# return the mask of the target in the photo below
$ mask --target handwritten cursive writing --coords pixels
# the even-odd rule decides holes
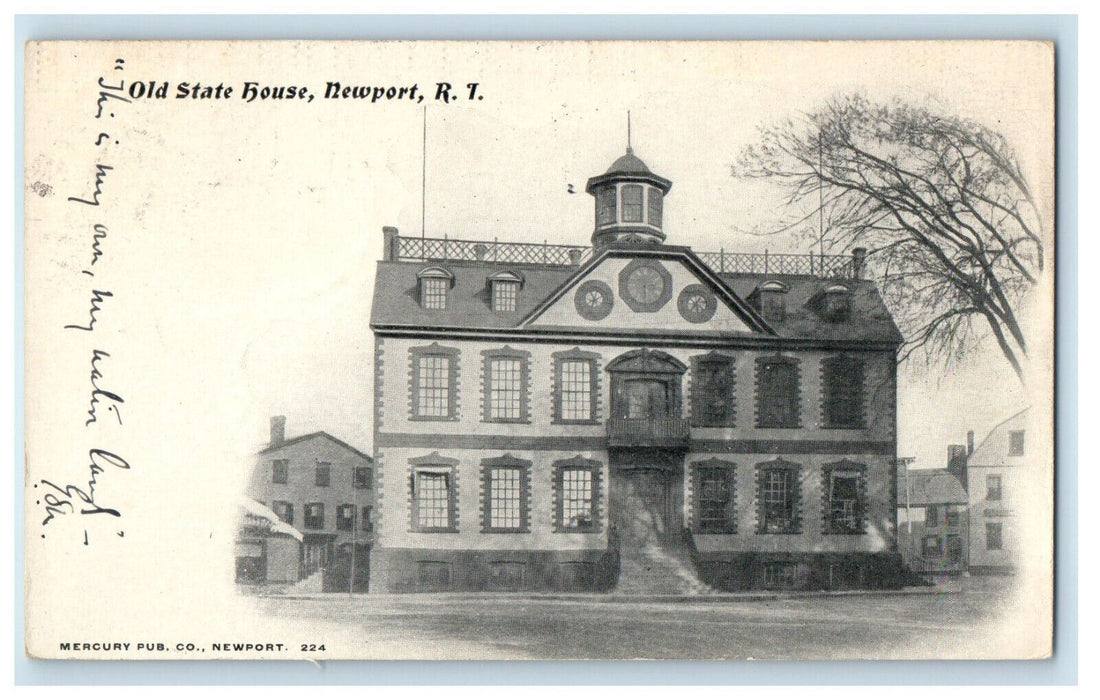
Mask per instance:
[[[61,487],[46,479],[40,480],[40,484],[55,490],[44,495],[41,500],[46,502],[44,525],[49,524],[56,516],[75,513],[78,506],[80,515],[92,515],[103,514],[121,517],[121,513],[117,509],[101,506],[96,501],[96,488],[98,484],[98,477],[105,472],[105,467],[115,467],[121,469],[130,469],[129,463],[117,454],[103,449],[95,448],[89,451],[89,470],[90,476],[85,488],[70,484]],[[82,505],[76,506],[74,501]]]

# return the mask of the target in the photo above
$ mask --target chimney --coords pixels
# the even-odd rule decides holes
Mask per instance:
[[[398,228],[390,226],[383,226],[384,239],[383,256],[384,261],[396,261],[398,258]]]
[[[270,448],[278,447],[284,444],[285,440],[285,432],[286,416],[273,416],[270,420]]]
[[[974,450],[974,440],[975,434],[973,430],[969,430],[967,433],[967,453],[966,451],[968,457],[973,454]]]
[[[967,482],[967,446],[963,445],[948,445],[948,458],[947,471],[958,478],[965,489]]]
[[[858,279],[862,278],[864,272],[867,253],[867,249],[862,247],[856,247],[852,251],[853,278]]]

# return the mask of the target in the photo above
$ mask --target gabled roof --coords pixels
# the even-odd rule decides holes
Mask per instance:
[[[1029,409],[1024,408],[995,426],[979,444],[975,449],[968,462],[971,466],[1001,466],[1007,463],[1010,430],[1026,428],[1026,415]]]
[[[941,469],[929,470],[918,470],[901,468],[898,473],[897,502],[899,506],[918,506],[944,504],[968,504],[968,496],[963,485],[955,475]]]
[[[257,454],[261,455],[273,452],[289,446],[315,439],[326,439],[368,461],[373,461],[372,457],[355,448],[347,443],[331,435],[324,431],[319,431],[299,436],[286,440],[281,444],[277,446],[269,446],[259,451]]]

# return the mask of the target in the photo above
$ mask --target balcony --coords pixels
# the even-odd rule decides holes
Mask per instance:
[[[669,418],[611,419],[607,422],[608,443],[609,447],[638,447],[687,448],[690,436],[689,422],[681,418]]]

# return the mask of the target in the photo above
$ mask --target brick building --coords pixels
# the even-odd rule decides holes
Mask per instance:
[[[355,548],[356,590],[367,590],[373,523],[373,470],[371,457],[323,431],[285,439],[285,416],[271,418],[270,444],[258,453],[247,492],[248,496],[269,508],[283,521],[301,532],[299,577],[303,579],[316,575],[324,576],[324,589],[348,590],[347,577]]]
[[[863,251],[844,256],[701,253],[665,241],[662,206],[672,186],[628,150],[603,174],[589,179],[586,191],[596,199],[591,247],[403,237],[386,227],[383,259],[377,266],[371,325],[375,337],[374,428],[376,543],[372,555],[372,590],[619,590],[665,592],[714,589],[895,586],[900,565],[896,537],[896,352],[902,339],[872,282],[861,278]]]

